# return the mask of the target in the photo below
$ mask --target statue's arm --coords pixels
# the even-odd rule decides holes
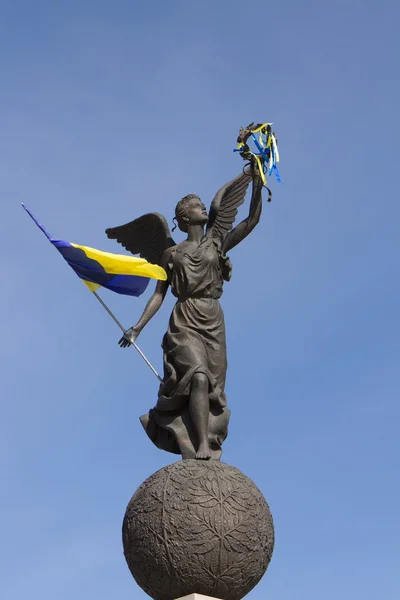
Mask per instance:
[[[155,291],[147,303],[141,316],[137,324],[126,331],[124,335],[119,341],[119,345],[122,347],[126,347],[133,343],[145,326],[158,311],[160,308],[165,298],[169,285],[168,281],[158,281],[156,287]],[[161,266],[166,267],[171,251],[171,247],[164,252]]]
[[[151,297],[146,305],[144,310],[137,324],[132,328],[139,334],[140,332],[150,320],[159,310],[163,302],[168,289],[168,285],[169,285],[167,281],[158,281],[155,291]]]
[[[239,224],[227,234],[223,243],[223,251],[226,253],[241,242],[246,237],[247,237],[259,222],[261,214],[262,204],[262,190],[263,184],[256,167],[253,170],[253,174],[252,193],[248,217]]]

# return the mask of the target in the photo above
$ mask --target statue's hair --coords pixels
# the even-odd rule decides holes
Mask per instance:
[[[175,218],[172,220],[176,223],[173,232],[176,228],[177,225],[181,231],[187,233],[187,223],[183,219],[187,214],[188,206],[192,200],[196,199],[200,199],[198,195],[192,194],[188,194],[181,199],[177,204],[175,210]]]

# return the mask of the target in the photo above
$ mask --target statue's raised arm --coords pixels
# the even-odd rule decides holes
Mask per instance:
[[[217,193],[210,207],[209,220],[207,226],[207,236],[220,239],[222,243],[222,248],[225,253],[241,242],[252,231],[259,221],[261,213],[261,204],[262,182],[258,174],[257,169],[253,163],[250,168],[223,186]],[[232,229],[239,208],[244,202],[248,187],[251,180],[253,181],[253,187],[249,213],[248,217],[233,229]]]

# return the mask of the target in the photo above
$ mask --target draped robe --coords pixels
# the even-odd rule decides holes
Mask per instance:
[[[160,386],[156,406],[140,419],[148,435],[157,447],[173,453],[181,454],[183,458],[194,458],[199,443],[189,413],[189,401],[192,379],[195,374],[204,374],[208,380],[209,408],[208,435],[212,458],[219,459],[221,455],[221,445],[226,437],[230,412],[227,406],[224,390],[227,366],[224,316],[219,300],[222,294],[224,280],[229,281],[231,272],[230,260],[222,253],[220,240],[205,236],[197,248],[182,251],[178,246],[173,248],[166,270],[172,293],[177,299],[170,318],[168,329],[162,341],[164,360],[164,378]]]

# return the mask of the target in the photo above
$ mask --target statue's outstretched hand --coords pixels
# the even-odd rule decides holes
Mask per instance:
[[[118,343],[123,348],[128,347],[135,342],[140,332],[140,330],[134,326],[124,332],[124,334]]]
[[[237,142],[246,144],[246,143],[248,139],[251,135],[252,128],[254,127],[254,123],[252,122],[245,128],[240,127],[239,135],[237,139]]]

